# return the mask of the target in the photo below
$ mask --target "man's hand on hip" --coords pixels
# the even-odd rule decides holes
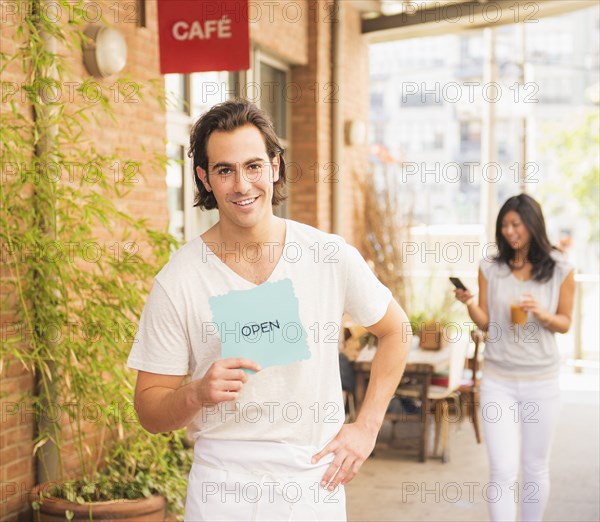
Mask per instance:
[[[312,463],[316,463],[329,453],[334,453],[335,457],[323,477],[320,485],[331,491],[339,485],[345,485],[353,479],[364,462],[370,455],[375,445],[377,433],[373,433],[358,423],[344,425],[333,440],[328,443],[320,452],[313,456]]]

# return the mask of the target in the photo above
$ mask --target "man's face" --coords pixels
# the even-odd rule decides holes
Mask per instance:
[[[213,193],[218,204],[220,220],[239,227],[250,228],[273,215],[272,205],[273,183],[279,179],[279,156],[269,160],[264,140],[259,130],[254,125],[247,125],[230,132],[216,131],[211,134],[207,143],[208,171],[197,167],[197,174],[207,190]]]

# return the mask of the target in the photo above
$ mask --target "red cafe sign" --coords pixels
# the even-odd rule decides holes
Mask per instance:
[[[248,13],[248,0],[158,0],[158,16],[161,74],[174,73],[188,73],[206,71],[236,71],[248,69],[250,52]]]

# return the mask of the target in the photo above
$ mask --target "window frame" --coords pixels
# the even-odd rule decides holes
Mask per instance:
[[[251,57],[251,69],[247,71],[244,79],[245,85],[254,84],[260,85],[261,80],[260,68],[263,63],[281,71],[285,72],[285,81],[286,85],[290,83],[291,73],[291,69],[290,65],[257,47],[253,45]],[[293,141],[291,121],[292,117],[291,105],[284,95],[283,106],[286,112],[285,118],[286,126],[286,138],[284,139],[278,136],[281,144],[285,150],[285,158],[286,164],[291,164],[293,156],[293,149],[291,145]],[[277,207],[274,208],[275,215],[282,217],[288,217],[288,210],[290,207],[290,201],[293,197],[293,193],[290,189],[290,185],[287,185],[287,199]],[[261,109],[263,108],[259,98],[257,105]],[[255,102],[257,100],[250,100]]]

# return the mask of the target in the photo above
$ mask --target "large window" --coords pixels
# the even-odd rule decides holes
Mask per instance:
[[[372,97],[370,137],[375,150],[389,150],[394,161],[372,154],[372,167],[377,177],[399,179],[399,215],[415,225],[411,230],[414,254],[407,257],[407,270],[414,279],[433,274],[438,278],[435,288],[447,286],[447,274],[463,276],[467,285],[476,285],[477,262],[489,241],[494,241],[494,225],[498,210],[507,198],[524,191],[541,201],[551,242],[566,249],[568,258],[581,272],[593,273],[586,288],[584,275],[578,277],[579,310],[574,328],[585,339],[598,339],[598,322],[584,318],[598,315],[598,263],[600,247],[598,237],[598,95],[600,55],[600,13],[597,6],[527,24],[499,26],[493,28],[370,45]],[[381,111],[380,99],[400,100]],[[481,247],[475,251],[468,244],[474,242]],[[427,301],[431,293],[421,292]],[[598,358],[596,342],[593,357]]]
[[[371,80],[371,139],[373,144],[382,145],[396,158],[396,165],[374,162],[374,170],[395,170],[404,182],[405,208],[414,208],[413,221],[430,226],[451,223],[458,225],[482,224],[487,231],[491,231],[491,217],[507,197],[525,190],[542,199],[547,199],[546,189],[561,176],[561,168],[553,153],[552,134],[568,125],[591,105],[590,92],[598,88],[598,8],[593,8],[551,18],[540,19],[537,23],[494,27],[491,39],[481,30],[465,31],[461,33],[388,42],[370,46]],[[557,242],[561,228],[578,229],[577,224],[564,212],[562,227],[550,223],[553,240]],[[385,113],[381,108],[384,97],[400,102],[387,104]],[[493,59],[493,73],[486,72],[484,64]],[[502,87],[497,95],[490,86],[492,82]]]

